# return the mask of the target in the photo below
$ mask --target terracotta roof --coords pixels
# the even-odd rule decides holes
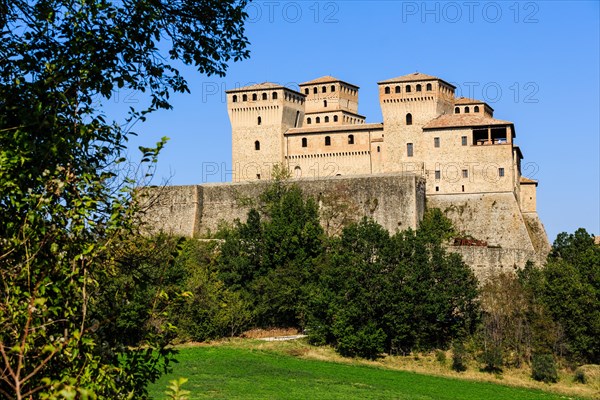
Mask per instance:
[[[523,184],[535,184],[537,187],[538,181],[534,180],[521,176],[520,179],[520,183]]]
[[[310,85],[326,83],[337,82],[342,82],[347,85],[357,88],[360,88],[357,86],[349,83],[339,79],[332,76],[327,75],[305,82],[299,84],[300,87]]]
[[[351,131],[364,130],[383,130],[383,123],[367,123],[365,124],[334,125],[328,125],[316,126],[297,128],[291,128],[286,131],[284,135],[307,134],[316,133],[339,132]]]
[[[485,104],[485,102],[481,100],[478,100],[464,97],[460,97],[455,100],[454,104],[457,105],[477,104]]]
[[[262,83],[256,84],[238,88],[227,90],[226,93],[230,93],[244,91],[262,90],[279,89],[285,89],[301,94],[292,89],[286,87],[279,84],[268,82],[264,82]]]
[[[480,115],[472,114],[444,114],[432,120],[423,127],[423,129],[431,129],[453,127],[487,126],[494,125],[512,125],[513,123],[509,121],[500,120]]]
[[[401,82],[409,82],[420,81],[439,80],[455,88],[455,86],[437,77],[425,74],[418,72],[413,73],[409,74],[389,79],[377,82],[380,84],[392,83]]]

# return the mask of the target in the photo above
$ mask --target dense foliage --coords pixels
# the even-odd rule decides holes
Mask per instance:
[[[67,397],[121,399],[146,397],[145,385],[157,377],[170,358],[164,347],[168,323],[157,316],[167,291],[146,291],[149,285],[157,289],[165,279],[160,274],[173,258],[164,256],[157,271],[155,262],[138,247],[133,215],[137,212],[131,190],[136,176],[123,176],[123,150],[132,125],[154,110],[170,108],[169,97],[171,93],[188,91],[186,82],[169,60],[179,60],[196,67],[201,73],[223,75],[228,61],[248,57],[242,25],[245,1],[187,1],[177,2],[136,0],[108,1],[39,0],[2,2],[0,18],[0,343],[0,397],[10,399]],[[111,98],[117,89],[147,92],[149,101],[145,108],[130,111],[125,123],[109,121],[97,106]],[[153,162],[164,141],[155,148],[142,148],[144,161]],[[155,300],[136,310],[127,304],[142,302],[146,296]]]

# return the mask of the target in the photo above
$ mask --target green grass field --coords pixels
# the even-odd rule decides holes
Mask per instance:
[[[562,399],[575,398],[546,392],[510,387],[488,383],[438,377],[361,365],[344,364],[299,358],[276,351],[225,345],[182,348],[178,357],[179,363],[174,365],[173,373],[164,377],[150,388],[151,395],[157,400],[165,398],[164,392],[169,381],[183,376],[190,380],[182,387],[191,391],[190,399],[356,399],[487,399],[501,400],[552,399]]]

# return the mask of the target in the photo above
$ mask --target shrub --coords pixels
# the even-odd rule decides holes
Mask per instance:
[[[583,384],[586,384],[588,380],[584,370],[580,368],[579,368],[575,371],[574,380],[575,382]]]
[[[437,361],[442,364],[445,364],[446,360],[446,354],[444,351],[440,350],[436,350],[435,356]]]
[[[558,381],[558,376],[554,359],[551,354],[541,354],[537,355],[534,355],[532,361],[532,378],[537,381],[542,381],[546,383],[554,383]]]
[[[467,370],[466,361],[468,355],[464,345],[462,342],[454,342],[452,350],[452,370],[459,372],[463,372]]]

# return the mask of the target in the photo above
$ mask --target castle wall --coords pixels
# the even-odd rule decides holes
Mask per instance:
[[[544,259],[535,252],[530,250],[515,249],[493,248],[470,246],[448,246],[447,251],[460,254],[464,262],[471,267],[474,273],[481,283],[489,278],[500,273],[509,273],[516,272],[516,270],[524,267],[529,260],[540,266]]]

